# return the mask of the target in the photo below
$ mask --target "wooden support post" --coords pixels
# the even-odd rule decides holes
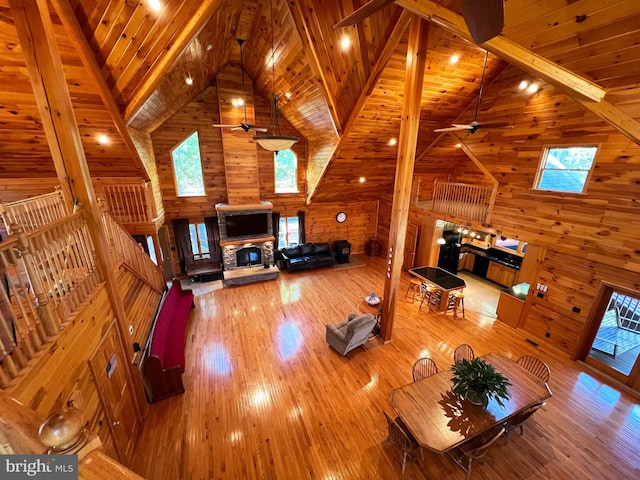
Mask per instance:
[[[109,250],[106,238],[101,225],[101,217],[82,145],[79,129],[74,116],[72,103],[66,83],[66,79],[52,26],[47,0],[9,0],[10,8],[26,63],[29,75],[43,123],[48,126],[45,130],[52,153],[62,161],[54,162],[59,178],[68,178],[73,197],[79,200],[85,209],[87,225],[97,256],[97,266],[101,277],[104,281],[117,319],[121,338],[126,338],[122,327],[128,323],[126,314],[109,258]],[[140,398],[144,399],[141,382],[132,380],[131,371],[127,369],[128,381],[137,390],[135,404],[138,417],[140,419]],[[130,363],[133,353],[132,349],[124,349]]]
[[[411,21],[407,51],[403,110],[401,122],[391,219],[387,256],[389,261],[385,280],[381,327],[381,337],[385,342],[391,339],[401,273],[409,209],[419,123],[422,91],[426,59],[429,26],[427,22],[414,16]]]

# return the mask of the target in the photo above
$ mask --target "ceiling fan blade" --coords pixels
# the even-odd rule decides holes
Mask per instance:
[[[212,126],[219,128],[236,128],[239,126],[236,124],[232,125],[226,124],[213,124]]]
[[[269,131],[268,130],[267,128],[256,127],[252,127],[252,131],[253,130],[257,132],[265,133]]]
[[[395,0],[371,0],[371,1],[359,8],[339,22],[333,26],[335,28],[344,27],[354,25],[367,18],[394,1]]]
[[[500,34],[504,26],[504,5],[503,0],[460,0],[461,7],[463,16],[472,37],[476,43],[481,44]]]
[[[513,128],[515,127],[511,124],[507,122],[482,122],[476,127],[480,127],[484,129],[489,128]]]
[[[471,128],[470,126],[464,125],[459,125],[457,126],[450,127],[444,128],[434,129],[434,132],[448,132],[466,130],[470,130]]]

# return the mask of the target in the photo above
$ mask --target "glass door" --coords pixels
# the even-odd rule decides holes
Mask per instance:
[[[585,362],[629,385],[633,385],[640,372],[640,364],[639,360],[640,352],[640,300],[626,292],[620,291],[608,286],[601,297],[601,305],[597,310],[599,322]],[[607,305],[603,310],[602,305]]]

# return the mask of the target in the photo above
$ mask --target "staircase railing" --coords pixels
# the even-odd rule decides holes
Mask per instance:
[[[0,214],[9,234],[15,234],[32,230],[60,219],[66,217],[69,213],[60,189],[55,189],[57,190],[51,193],[33,197],[23,200],[4,204],[0,203]]]
[[[85,300],[89,297],[100,281],[95,262],[95,254],[84,216],[82,212],[77,212],[65,218],[12,237],[0,244],[0,273],[4,284],[0,290],[0,376],[0,387],[5,388],[44,346],[55,338]]]
[[[495,200],[496,190],[496,186],[486,185],[474,185],[461,183],[439,182],[434,183],[432,210],[438,212],[453,216],[479,221],[488,224]]]
[[[108,241],[112,263],[116,268],[122,261],[134,270],[153,287],[160,291],[164,289],[166,285],[163,273],[159,266],[155,264],[138,243],[118,223],[108,212],[103,212],[102,220],[105,233]]]
[[[141,181],[136,183],[127,183],[115,185],[97,185],[95,189],[98,197],[104,201],[108,210],[118,223],[123,224],[131,224],[148,223],[154,221],[155,213],[153,194],[150,186],[150,182],[145,182]]]

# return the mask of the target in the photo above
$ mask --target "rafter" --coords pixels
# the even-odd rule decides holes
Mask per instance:
[[[319,80],[319,85],[321,93],[327,105],[335,133],[339,137],[343,131],[343,127],[338,116],[337,103],[327,86],[327,80],[324,69],[322,68],[316,47],[318,43],[310,29],[308,16],[304,12],[300,0],[293,1],[287,1],[286,4],[304,48],[307,53],[307,57],[309,64],[314,76]]]
[[[460,146],[461,149],[480,171],[490,180],[493,185],[498,185],[498,181],[492,174],[473,153],[467,146],[463,141],[462,138],[453,132],[448,132],[450,137],[454,139]]]
[[[315,192],[326,172],[329,166],[339,152],[342,145],[346,140],[350,132],[372,93],[395,49],[400,41],[410,22],[412,15],[407,11],[403,11],[394,27],[384,48],[371,70],[363,89],[345,125],[343,133],[339,140],[336,144],[316,183],[309,189],[307,204],[309,204]]]
[[[203,0],[200,6],[192,18],[179,35],[171,47],[152,70],[141,87],[137,89],[135,94],[125,108],[124,118],[127,123],[149,98],[159,83],[191,41],[196,36],[222,4],[224,0]]]
[[[60,18],[73,44],[77,50],[83,63],[98,86],[98,92],[126,147],[141,172],[143,177],[146,181],[150,180],[148,173],[131,138],[121,113],[121,109],[115,100],[82,30],[82,29],[68,0],[51,0],[52,5]]]
[[[640,144],[640,123],[616,107],[603,100],[606,90],[598,85],[560,66],[501,36],[497,36],[480,45],[500,58],[521,69],[544,80],[557,87],[594,114],[635,142]],[[464,21],[463,17],[429,0],[395,0],[396,4],[416,14],[469,41],[474,43]]]

